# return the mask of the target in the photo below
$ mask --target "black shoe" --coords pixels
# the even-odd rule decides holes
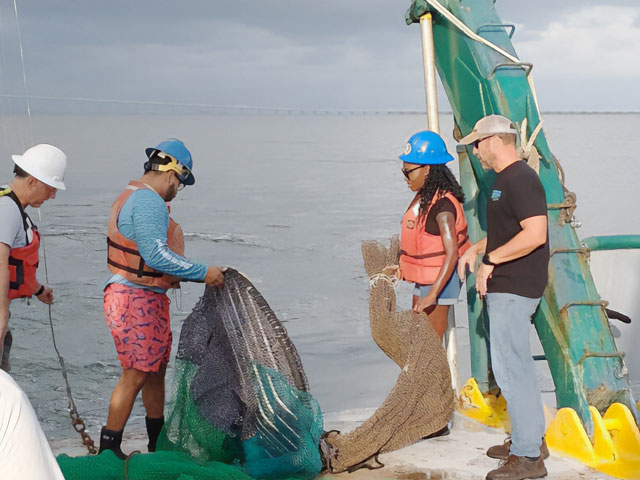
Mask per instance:
[[[102,427],[101,431],[100,440],[100,445],[98,453],[101,453],[105,450],[109,450],[113,451],[116,456],[122,460],[128,459],[128,456],[122,452],[121,445],[123,430],[117,431],[108,430],[106,427]]]
[[[156,447],[157,441],[162,429],[164,422],[164,417],[157,418],[153,418],[145,417],[146,428],[148,435],[149,440],[148,447],[148,452],[156,452]]]

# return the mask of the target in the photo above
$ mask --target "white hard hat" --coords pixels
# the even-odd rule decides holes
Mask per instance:
[[[39,144],[28,149],[21,155],[11,155],[15,164],[30,175],[44,183],[56,189],[65,190],[64,177],[67,161],[66,154],[56,147],[48,144]]]

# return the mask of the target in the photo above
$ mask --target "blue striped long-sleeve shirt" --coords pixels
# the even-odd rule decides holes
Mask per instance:
[[[118,230],[126,237],[132,240],[137,244],[139,252],[147,265],[155,270],[189,280],[202,281],[205,277],[208,269],[207,265],[195,262],[180,255],[170,250],[167,244],[167,233],[169,222],[169,214],[165,202],[156,192],[145,189],[140,189],[132,193],[123,206],[118,219]],[[148,288],[157,292],[162,292],[166,290],[156,287],[150,287],[134,283],[127,280],[119,274],[115,274],[108,279],[105,287],[112,283],[118,283],[140,288]]]

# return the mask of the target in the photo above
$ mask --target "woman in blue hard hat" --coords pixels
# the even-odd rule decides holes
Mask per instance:
[[[415,283],[413,302],[413,311],[426,312],[437,333],[442,338],[447,326],[447,316],[450,306],[457,301],[461,286],[461,282],[456,271],[458,259],[469,246],[466,221],[462,205],[464,197],[461,187],[446,164],[454,158],[447,152],[445,142],[436,132],[422,131],[413,135],[406,145],[404,153],[398,157],[404,162],[402,170],[410,190],[417,193],[402,218],[401,247],[398,276],[404,280]]]

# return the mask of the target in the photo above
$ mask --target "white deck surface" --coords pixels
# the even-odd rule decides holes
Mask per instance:
[[[327,478],[354,479],[394,479],[403,480],[442,479],[484,479],[487,473],[498,466],[499,461],[486,456],[485,452],[490,446],[503,443],[506,435],[502,432],[485,426],[458,413],[454,413],[454,427],[448,436],[425,440],[397,451],[380,455],[379,460],[386,466],[378,470],[360,470],[353,473],[327,476]],[[546,478],[556,480],[579,480],[611,479],[612,477],[593,470],[575,461],[552,454],[545,462],[549,474]],[[372,414],[374,410],[358,410],[336,414],[325,414],[325,424],[330,428],[346,431],[356,427],[361,420]]]
[[[485,453],[490,446],[503,443],[505,437],[504,433],[484,426],[477,422],[455,413],[453,431],[447,436],[422,441],[398,451],[380,455],[379,459],[386,467],[376,470],[361,469],[351,474],[326,475],[322,478],[350,479],[355,480],[373,479],[377,480],[386,479],[393,480],[454,479],[469,480],[484,479],[487,472],[497,467],[499,461],[486,457]],[[551,480],[584,480],[611,479],[612,477],[590,469],[575,461],[557,456],[552,453],[545,464],[549,473],[547,478]],[[325,428],[340,430],[344,432],[350,431],[373,413],[374,409],[360,409],[325,414]],[[56,442],[52,445],[55,455],[63,453],[73,456],[87,454],[78,437]],[[128,453],[134,450],[146,451],[146,437],[143,432],[126,432],[122,450]]]

